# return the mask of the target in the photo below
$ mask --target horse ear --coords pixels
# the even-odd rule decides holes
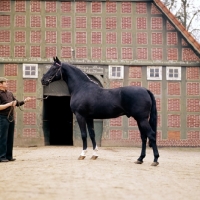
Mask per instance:
[[[56,62],[60,64],[61,64],[61,62],[56,55]]]
[[[55,57],[54,56],[53,59],[55,63],[56,61]]]

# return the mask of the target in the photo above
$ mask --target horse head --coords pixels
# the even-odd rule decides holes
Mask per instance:
[[[60,60],[56,57],[55,58],[53,57],[54,62],[51,67],[43,76],[41,80],[42,85],[48,86],[46,85],[48,85],[52,82],[59,80],[62,78],[62,74],[61,70],[62,64]]]

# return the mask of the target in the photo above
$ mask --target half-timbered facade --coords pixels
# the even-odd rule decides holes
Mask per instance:
[[[12,0],[0,0],[0,75],[8,78],[9,88],[19,100],[29,96],[35,98],[49,97],[43,100],[34,100],[23,105],[23,111],[16,109],[15,145],[26,146],[56,144],[81,146],[81,138],[76,120],[69,107],[70,96],[66,85],[61,81],[53,83],[48,87],[43,87],[40,81],[43,74],[51,65],[53,56],[58,56],[61,61],[73,63],[84,71],[104,88],[112,88],[133,85],[143,86],[151,90],[156,97],[158,113],[158,146],[200,146],[200,49],[200,45],[186,30],[159,0],[137,0],[121,1],[117,0],[101,1],[80,1],[76,0],[70,1]],[[113,119],[107,120],[96,120],[95,125],[98,145],[105,146],[137,146],[141,144],[138,128],[134,119],[124,116]],[[68,116],[64,115],[64,111],[68,113]]]

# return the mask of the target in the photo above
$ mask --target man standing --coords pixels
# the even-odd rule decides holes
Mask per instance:
[[[15,160],[17,159],[13,158],[12,152],[13,150],[14,130],[15,123],[14,118],[14,107],[16,106],[20,106],[27,102],[31,100],[31,98],[27,97],[24,101],[20,101],[16,100],[12,93],[13,92],[8,91],[7,88],[7,79],[4,77],[0,77],[0,162],[16,161]]]

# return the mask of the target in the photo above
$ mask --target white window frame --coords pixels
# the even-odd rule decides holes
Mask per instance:
[[[109,79],[123,79],[124,77],[124,66],[116,65],[109,65]],[[116,67],[120,69],[120,76],[114,75],[113,75],[112,71],[113,72],[112,70]]]
[[[177,81],[181,80],[181,67],[177,67],[169,66],[171,67],[166,67],[166,80],[177,80]],[[170,69],[174,69],[173,70],[177,69],[178,71],[178,77],[169,77]]]
[[[162,66],[147,66],[147,80],[162,80]],[[154,77],[150,76],[150,73],[151,69],[156,70],[154,69],[158,69],[158,74],[159,72],[158,77]]]
[[[23,78],[38,78],[38,64],[23,64]],[[35,75],[30,75],[32,74],[28,75],[25,73],[28,71],[32,72],[31,71],[31,69],[27,69],[31,67],[35,67]]]

